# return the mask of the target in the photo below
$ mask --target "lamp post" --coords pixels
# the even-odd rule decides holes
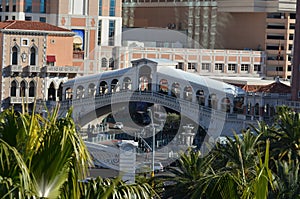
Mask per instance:
[[[147,110],[150,114],[151,120],[151,124],[152,128],[153,138],[152,143],[153,141],[152,146],[152,171],[151,176],[154,177],[155,170],[154,169],[154,165],[155,159],[154,161],[155,155],[155,129],[153,121],[153,116],[152,111],[149,107]]]

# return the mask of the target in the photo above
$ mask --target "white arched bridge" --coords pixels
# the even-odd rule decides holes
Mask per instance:
[[[237,132],[246,127],[248,122],[255,122],[244,115],[244,98],[245,92],[239,88],[232,85],[195,74],[189,73],[176,68],[178,63],[163,59],[140,59],[132,62],[132,67],[110,71],[103,72],[98,74],[80,77],[67,81],[63,86],[63,100],[61,104],[61,110],[64,111],[73,105],[73,118],[82,126],[103,115],[112,112],[123,119],[130,116],[129,112],[124,112],[124,106],[126,111],[134,106],[134,110],[146,110],[149,106],[158,105],[168,110],[173,110],[190,119],[207,131],[210,136],[217,137],[220,135],[232,135],[233,130]]]

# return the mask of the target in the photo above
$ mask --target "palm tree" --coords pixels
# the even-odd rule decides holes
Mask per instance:
[[[143,199],[148,198],[152,198],[157,195],[156,193],[149,184],[144,182],[142,183],[127,184],[124,182],[120,180],[120,177],[115,179],[103,179],[100,177],[98,177],[94,179],[90,179],[82,182],[84,186],[81,186],[81,198],[99,198],[104,199],[108,198],[121,199],[125,198],[128,199],[134,199],[138,198]]]
[[[165,175],[158,178],[163,180],[164,187],[163,185],[164,190],[163,197],[168,198],[172,196],[173,199],[180,198],[182,199],[187,198],[199,198],[203,192],[198,190],[202,190],[202,182],[207,176],[210,172],[210,166],[212,158],[209,156],[202,157],[200,151],[193,151],[190,149],[183,153],[178,161],[178,167],[169,167],[169,171],[172,175]]]
[[[20,157],[17,162],[16,158],[4,159],[8,153],[4,153],[4,144],[1,145],[1,160],[8,165],[7,170],[11,171],[4,175],[5,170],[2,170],[1,177],[5,176],[8,179],[13,179],[16,185],[22,188],[18,190],[14,187],[7,187],[11,190],[7,190],[12,198],[22,194],[26,193],[28,197],[33,196],[43,198],[75,198],[79,198],[80,192],[78,181],[87,177],[88,165],[91,163],[90,156],[84,143],[76,131],[75,124],[71,117],[71,110],[62,118],[58,118],[58,106],[49,117],[45,119],[38,114],[20,113],[16,112],[12,109],[6,110],[0,114],[0,135],[2,143],[7,143],[7,148],[11,149],[10,156]],[[26,178],[20,178],[20,174],[26,171],[30,174],[30,180]],[[23,183],[25,179],[28,184]],[[24,167],[24,171],[20,170]]]

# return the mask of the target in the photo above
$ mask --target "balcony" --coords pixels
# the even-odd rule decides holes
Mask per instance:
[[[44,66],[42,70],[43,72],[48,73],[59,73],[68,74],[72,73],[76,74],[78,72],[79,68],[74,66]]]
[[[35,97],[10,97],[10,102],[11,104],[15,104],[30,103],[34,103]]]
[[[41,70],[42,69],[38,66],[33,65],[29,65],[25,67],[24,70],[29,73],[39,73]]]
[[[82,59],[83,61],[84,57],[84,51],[74,51],[73,54],[73,59]]]

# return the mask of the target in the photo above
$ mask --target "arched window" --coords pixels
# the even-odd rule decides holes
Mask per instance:
[[[11,82],[11,89],[10,93],[11,97],[16,97],[17,84],[15,80]]]
[[[102,58],[101,61],[101,66],[102,68],[106,68],[107,66],[107,59],[106,58]]]
[[[30,65],[36,65],[36,51],[34,47],[33,46],[30,50]]]
[[[110,68],[114,68],[114,60],[115,59],[111,58],[109,60],[109,66]]]
[[[29,97],[35,97],[35,92],[36,88],[35,90],[35,85],[34,81],[31,81],[29,85]]]
[[[259,112],[260,107],[259,109],[259,105],[260,104],[256,103],[254,109],[254,113],[255,115],[259,115],[260,113],[259,114],[260,110]]]
[[[26,90],[26,82],[24,81],[23,80],[20,84],[20,97],[25,97],[26,95],[25,96]]]
[[[13,65],[17,65],[18,63],[18,49],[15,45],[12,49],[12,57],[11,64]]]

